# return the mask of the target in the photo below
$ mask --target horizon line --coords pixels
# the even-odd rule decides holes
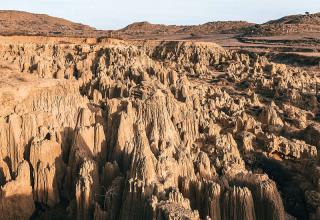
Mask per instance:
[[[37,15],[44,15],[49,16],[55,18],[62,19],[70,22],[88,26],[97,30],[98,31],[115,31],[123,29],[133,24],[140,23],[148,23],[154,25],[176,26],[198,26],[213,22],[246,22],[250,24],[257,25],[261,25],[271,21],[273,21],[286,17],[298,15],[306,15],[307,12],[299,14],[291,14],[285,15],[281,17],[275,18],[261,23],[255,22],[248,20],[240,20],[242,19],[235,20],[225,19],[217,20],[213,20],[205,22],[197,23],[172,23],[168,22],[168,23],[153,22],[149,20],[146,20],[134,21],[125,25],[120,28],[109,28],[103,29],[99,28],[94,25],[89,24],[85,22],[79,21],[77,21],[63,17],[57,16],[54,15],[49,13],[35,12],[25,10],[5,9],[0,9],[0,12],[19,12],[32,14]],[[316,14],[320,13],[320,12],[313,12],[315,13],[311,13],[308,15]]]

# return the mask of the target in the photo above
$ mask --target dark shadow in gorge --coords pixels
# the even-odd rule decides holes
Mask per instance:
[[[61,134],[65,134],[72,135],[72,137],[61,137],[66,140],[67,140],[66,144],[68,149],[65,156],[63,157],[67,158],[65,161],[68,165],[70,169],[70,172],[66,171],[58,184],[59,186],[59,190],[60,202],[54,206],[50,207],[42,203],[36,202],[36,210],[30,219],[32,220],[47,219],[57,220],[60,219],[74,219],[76,216],[75,190],[81,167],[85,159],[75,156],[76,153],[85,154],[89,160],[90,159],[96,161],[98,166],[97,166],[98,172],[101,176],[103,166],[105,162],[106,158],[106,142],[102,142],[102,151],[94,156],[86,142],[81,135],[77,135],[77,129],[67,128],[63,129],[65,130]],[[94,200],[98,202],[102,208],[104,205],[104,201],[101,196],[105,194],[105,190],[102,186],[95,190]],[[93,220],[93,209],[89,209],[89,215]],[[74,143],[75,137],[77,138],[77,145],[73,147]],[[100,179],[97,179],[98,183],[97,184],[99,187],[101,184]],[[57,177],[57,173],[55,173],[54,181]],[[97,170],[92,170],[93,173],[97,171]],[[93,176],[95,174],[90,174]],[[74,159],[78,158],[78,160]]]
[[[3,195],[0,196],[0,219],[7,220],[25,219],[26,218],[30,215],[32,214],[32,210],[33,204],[29,202],[32,201],[33,197],[32,193],[29,195],[17,195],[6,197],[2,197]]]
[[[67,208],[69,204],[67,201],[61,201],[61,202],[53,207],[49,208],[48,207],[44,207],[43,204],[37,203],[35,203],[36,210],[30,218],[30,220],[70,220],[74,219],[69,215]]]
[[[271,179],[276,182],[278,190],[279,190],[284,206],[286,212],[295,217],[299,220],[308,220],[308,213],[303,189],[299,185],[299,178],[305,178],[300,175],[284,165],[279,161],[272,159],[268,158],[260,153],[254,153],[255,161],[250,165],[253,169],[262,169],[269,177]]]
[[[37,195],[44,195],[48,199],[50,195],[58,193],[59,199],[58,204],[56,204],[52,207],[50,207],[46,204],[40,201],[34,201],[35,206],[35,210],[29,220],[44,219],[53,219],[51,220],[60,219],[70,219],[69,213],[67,212],[67,208],[69,204],[68,196],[64,194],[65,190],[64,188],[64,184],[66,180],[67,170],[67,164],[65,159],[66,155],[65,148],[64,150],[64,145],[69,145],[69,139],[63,139],[65,138],[62,134],[70,134],[70,131],[72,131],[71,133],[73,136],[73,129],[69,128],[65,128],[61,134],[62,142],[60,146],[61,146],[61,154],[56,158],[54,163],[55,171],[53,179],[53,184],[58,188],[54,189],[53,188],[48,191],[42,191],[44,190],[37,191]],[[31,181],[33,192],[33,199],[36,200],[35,181],[35,171],[30,162],[29,162],[30,168],[30,173]],[[47,134],[46,139],[50,140],[51,137],[49,133]],[[30,158],[28,157],[28,162]]]

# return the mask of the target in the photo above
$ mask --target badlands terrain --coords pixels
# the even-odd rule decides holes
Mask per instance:
[[[320,134],[318,52],[319,25],[318,14],[292,16],[260,25],[243,22],[213,22],[197,26],[176,26],[154,25],[146,22],[136,23],[118,31],[99,31],[90,27],[55,18],[21,12],[1,11],[0,17],[0,121],[0,219],[16,220],[55,219],[99,220],[133,219],[140,220],[196,220],[201,219],[224,220],[320,220],[320,166],[318,152],[320,148]],[[308,31],[299,32],[304,25],[308,25]]]

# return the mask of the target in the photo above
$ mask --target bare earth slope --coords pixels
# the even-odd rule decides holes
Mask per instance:
[[[265,55],[274,61],[291,65],[303,67],[317,71],[319,71],[319,67],[320,59],[319,55],[320,49],[320,13],[314,13],[316,14],[294,15],[288,16],[259,25],[252,26],[244,29],[242,34],[236,38],[241,42],[240,47],[245,50]]]
[[[199,37],[203,35],[222,34],[236,34],[240,33],[243,28],[251,27],[253,24],[247,22],[241,21],[222,21],[218,22],[209,22],[204,24],[198,25],[180,25],[182,26],[174,25],[152,24],[148,22],[139,22],[131,24],[126,27],[115,32],[123,38],[130,39],[137,39],[141,38],[145,39],[160,38],[167,38],[167,37],[179,39],[188,38],[195,38]]]
[[[0,10],[0,35],[33,35],[56,36],[73,36],[77,37],[84,36],[88,36],[92,35],[95,36],[100,33],[96,29],[89,26],[77,23],[72,22],[64,19],[54,17],[43,14],[37,14],[19,11],[14,11]]]
[[[318,32],[320,32],[320,13],[314,13],[316,14],[294,15],[288,16],[275,20],[270,21],[264,24],[250,27],[248,29],[246,32],[247,35],[259,36],[272,35],[285,35],[295,33]]]

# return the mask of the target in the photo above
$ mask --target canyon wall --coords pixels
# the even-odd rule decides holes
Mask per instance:
[[[318,118],[318,102],[313,85],[320,79],[301,70],[269,62],[266,58],[228,51],[212,43],[100,40],[84,40],[49,38],[3,38],[0,44],[0,70],[2,74],[0,93],[0,211],[1,219],[54,219],[76,219],[83,220],[96,219],[232,219],[316,219],[320,218],[319,187],[319,165],[317,152],[320,146],[316,137],[320,132]],[[304,170],[307,165],[311,170]]]

